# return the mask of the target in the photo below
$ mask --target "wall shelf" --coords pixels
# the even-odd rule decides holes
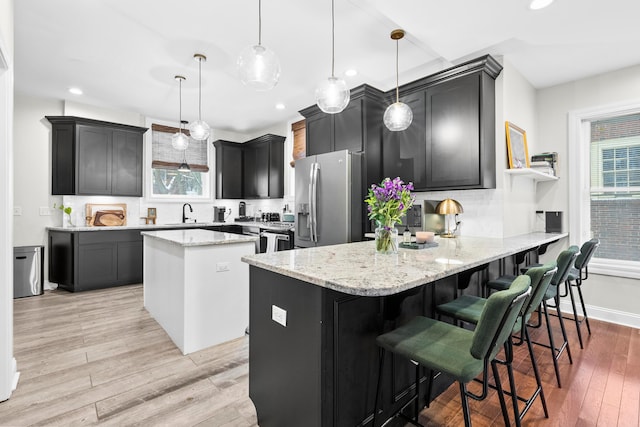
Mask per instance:
[[[529,168],[522,168],[518,169],[508,169],[503,172],[511,177],[518,176],[527,178],[531,179],[536,182],[547,181],[555,181],[559,180],[559,177],[540,172],[536,170]]]

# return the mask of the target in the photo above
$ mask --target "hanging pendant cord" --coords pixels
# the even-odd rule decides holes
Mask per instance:
[[[259,40],[258,45],[261,45],[261,0],[259,0]]]
[[[399,69],[398,65],[399,57],[399,48],[398,39],[396,39],[396,103],[400,102],[399,101]]]
[[[182,128],[181,111],[181,87],[182,79],[178,79],[179,81],[179,117],[180,129],[180,133],[182,133]]]
[[[201,68],[202,58],[199,57],[198,59],[199,65],[199,119],[201,122]]]
[[[335,77],[334,73],[335,55],[335,25],[334,4],[334,0],[332,0],[332,7],[331,11],[332,17],[332,64],[331,77],[333,78]]]

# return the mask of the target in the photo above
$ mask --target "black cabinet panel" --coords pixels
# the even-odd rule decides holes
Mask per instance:
[[[64,194],[142,196],[142,158],[143,136],[147,129],[138,127],[70,116],[46,116],[52,125],[52,194],[57,195]]]
[[[351,101],[349,105],[341,113],[334,115],[334,126],[335,130],[334,137],[334,149],[331,151],[338,151],[346,149],[352,152],[359,152],[363,151],[363,99],[356,99]]]
[[[216,198],[221,199],[233,199],[242,198],[243,190],[243,150],[240,144],[223,141],[217,141],[213,144],[216,148]]]
[[[325,153],[333,151],[333,120],[332,116],[321,111],[311,117],[306,118],[306,155],[308,156]]]
[[[425,125],[426,121],[425,98],[424,90],[402,97],[401,101],[405,103],[411,108],[413,115],[413,120],[409,128],[403,131],[390,131],[383,125],[383,154],[382,159],[384,176],[392,178],[401,177],[404,182],[414,182],[414,187],[418,190],[427,188],[426,145],[425,147],[426,132]]]
[[[74,234],[67,232],[49,231],[49,248],[48,252],[49,274],[49,281],[57,284],[66,289],[73,288],[74,282]]]
[[[113,131],[113,137],[112,160],[112,194],[124,196],[142,196],[143,150],[143,139],[141,134],[132,132],[122,131]]]
[[[480,185],[481,158],[480,153],[480,90],[479,73],[453,80],[428,88],[426,92],[427,106],[426,122],[427,136],[426,141],[427,157],[430,161],[427,171],[427,188],[467,187]]]
[[[284,194],[284,145],[285,137],[268,134],[243,143],[237,143],[220,140],[213,142],[216,149],[216,198],[238,199],[245,198],[281,198]]]
[[[117,243],[117,280],[132,283],[141,283],[143,278],[143,241],[141,240],[134,241],[122,242]]]
[[[78,283],[76,283],[76,290],[87,290],[100,287],[104,283],[115,284],[117,281],[117,244],[113,242],[108,242],[104,243],[86,244],[80,246],[78,252]]]

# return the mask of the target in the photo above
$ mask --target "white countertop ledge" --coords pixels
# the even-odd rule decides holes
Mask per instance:
[[[379,255],[375,253],[375,242],[371,241],[244,256],[242,260],[250,265],[304,281],[316,285],[352,295],[367,296],[380,296],[391,295],[447,277],[483,264],[491,262],[546,243],[554,242],[566,237],[569,233],[531,233],[523,235],[505,238],[490,238],[462,236],[451,239],[436,237],[437,247],[416,250],[400,248],[398,254],[388,255]]]
[[[152,238],[161,240],[185,247],[199,246],[222,245],[249,242],[254,242],[259,238],[256,236],[243,235],[198,229],[185,229],[181,230],[143,231],[141,234],[145,237]]]

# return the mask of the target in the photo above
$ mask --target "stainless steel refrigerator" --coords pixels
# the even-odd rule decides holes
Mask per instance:
[[[363,240],[364,199],[362,193],[361,177],[362,159],[360,154],[344,150],[306,157],[295,161],[295,246],[304,248],[345,243]]]

